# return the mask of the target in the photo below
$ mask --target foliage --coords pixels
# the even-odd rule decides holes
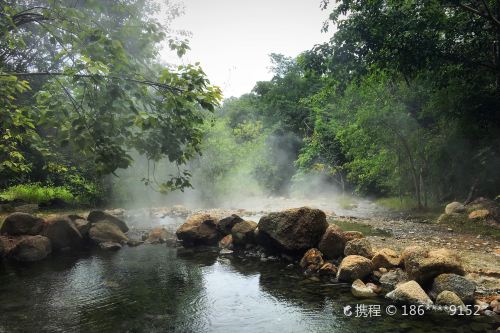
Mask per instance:
[[[134,163],[129,151],[137,151],[148,160],[156,161],[165,158],[179,167],[179,172],[157,185],[160,191],[168,191],[189,186],[189,173],[181,169],[189,159],[198,154],[202,133],[201,129],[207,112],[213,112],[221,97],[219,89],[211,85],[199,65],[165,66],[157,59],[163,42],[181,57],[189,48],[185,42],[169,34],[168,27],[161,24],[151,14],[157,10],[153,1],[135,0],[102,2],[98,1],[27,1],[1,1],[0,30],[0,109],[2,145],[0,176],[4,181],[0,186],[25,181],[38,181],[47,182],[52,178],[64,179],[66,174],[72,178],[100,179]],[[151,179],[144,178],[145,184],[151,184]],[[96,191],[87,189],[87,193]]]
[[[31,184],[22,184],[11,186],[0,193],[0,198],[11,201],[16,200],[21,200],[30,203],[43,203],[56,198],[61,199],[68,203],[72,202],[76,199],[68,188],[61,186],[46,186],[36,183]]]

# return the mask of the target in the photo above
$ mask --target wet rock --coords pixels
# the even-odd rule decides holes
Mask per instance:
[[[407,248],[403,251],[402,255],[404,262],[405,269],[409,276],[409,278],[415,280],[420,283],[425,283],[431,280],[437,276],[444,273],[452,273],[464,276],[465,272],[460,260],[456,254],[446,249],[441,249],[428,251],[418,246]]]
[[[376,297],[377,295],[373,290],[365,285],[360,279],[356,279],[352,284],[351,287],[351,291],[354,296],[358,298],[365,298]]]
[[[393,249],[383,248],[375,253],[372,259],[372,264],[374,269],[378,269],[383,268],[390,269],[399,266],[401,263],[401,259],[397,253]]]
[[[99,247],[103,250],[114,251],[118,250],[122,248],[122,245],[118,243],[114,242],[101,242],[103,243],[99,243]]]
[[[454,274],[441,274],[435,278],[433,283],[432,288],[430,293],[431,297],[437,297],[437,295],[444,291],[450,291],[454,293],[465,303],[471,304],[474,300],[474,293],[476,289],[476,284],[473,282],[462,276]]]
[[[157,227],[152,229],[149,233],[147,238],[146,238],[145,242],[152,244],[165,243],[168,239],[172,239],[173,237],[165,228],[161,227]]]
[[[439,305],[445,306],[449,306],[453,305],[459,307],[464,307],[465,309],[465,305],[461,299],[455,293],[451,291],[445,290],[438,294],[436,298],[436,304]]]
[[[235,214],[232,214],[231,216],[221,219],[217,224],[217,228],[221,235],[228,235],[230,234],[232,229],[236,224],[244,221],[242,218]]]
[[[307,269],[311,271],[317,271],[323,266],[324,262],[323,257],[322,259],[322,254],[318,249],[314,248],[312,248],[307,251],[302,258],[300,262],[300,266],[305,269]]]
[[[380,277],[379,281],[381,285],[382,291],[386,292],[386,293],[391,291],[395,289],[397,285],[408,281],[408,276],[406,272],[405,273],[402,269],[396,268],[398,269],[392,270],[384,274]]]
[[[127,241],[127,245],[130,247],[136,247],[145,243],[143,242],[145,241],[139,240],[130,239]]]
[[[77,218],[79,219],[74,219],[73,222],[75,226],[80,233],[83,238],[87,238],[91,225],[88,221],[82,218]]]
[[[335,259],[342,256],[344,252],[345,245],[347,241],[345,236],[341,228],[335,225],[330,225],[326,230],[321,239],[319,243],[318,248],[323,254],[327,258],[331,259]]]
[[[50,240],[46,237],[39,235],[34,236],[23,236],[22,238],[15,246],[10,252],[10,256],[15,260],[28,262],[41,260],[47,257],[51,253],[52,249]]]
[[[257,223],[252,221],[242,221],[232,226],[231,233],[234,245],[238,246],[255,243],[255,230],[257,227]]]
[[[42,230],[44,223],[43,219],[33,216],[27,213],[15,212],[7,216],[0,230],[0,234],[16,236],[17,235],[35,235],[39,234]]]
[[[219,242],[219,248],[224,249],[232,250],[233,246],[233,236],[230,234],[222,238]]]
[[[370,259],[374,256],[371,244],[366,238],[361,238],[359,239],[353,239],[347,242],[344,250],[344,254],[347,256],[352,255],[358,255]]]
[[[74,249],[81,248],[83,244],[83,240],[82,236],[78,230],[74,223],[70,218],[66,217],[56,217],[54,218],[48,219],[45,223],[42,233],[42,235],[50,239],[52,246],[53,250]]]
[[[337,278],[341,281],[352,282],[357,279],[362,279],[370,274],[372,270],[371,260],[361,256],[355,255],[349,255],[343,259],[339,267]]]
[[[22,238],[21,237],[23,236],[15,236],[17,237],[9,236],[0,236],[0,259],[3,257],[7,257],[13,248],[20,242]]]
[[[462,203],[458,202],[451,202],[453,203],[449,203],[445,208],[445,213],[448,214],[457,214],[464,213],[466,210],[465,206]]]
[[[217,245],[221,235],[217,229],[217,225],[218,219],[208,214],[194,214],[188,218],[186,222],[177,229],[176,234],[178,238],[182,241],[184,245],[190,246],[197,245]]]
[[[325,262],[320,268],[318,272],[320,276],[327,277],[334,277],[336,276],[338,272],[338,268],[333,264],[329,262]]]
[[[280,212],[271,213],[261,218],[258,225],[259,233],[266,237],[259,237],[259,239],[265,241],[261,245],[290,252],[303,253],[309,249],[317,246],[328,226],[325,214],[323,211],[306,207],[290,209]]]
[[[94,242],[98,244],[107,242],[116,243],[127,242],[128,238],[116,224],[112,223],[105,221],[107,222],[98,222],[92,225],[89,231],[89,236]]]
[[[424,305],[429,306],[433,304],[432,300],[428,296],[425,292],[417,282],[413,280],[400,284],[396,288],[396,289],[387,294],[386,297],[394,301],[413,304]]]
[[[114,216],[103,211],[97,210],[90,212],[87,218],[87,219],[91,224],[92,225],[99,222],[108,222],[113,224],[120,228],[120,230],[124,233],[128,232],[130,230],[129,229],[125,222],[118,218]]]

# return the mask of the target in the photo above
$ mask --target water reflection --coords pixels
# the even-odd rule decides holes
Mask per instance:
[[[114,253],[89,253],[78,256],[60,254],[49,260],[27,265],[0,264],[0,332],[230,332],[451,332],[483,332],[494,327],[490,318],[451,318],[440,313],[418,318],[385,317],[368,319],[348,318],[343,315],[342,306],[361,302],[351,298],[348,285],[330,284],[304,280],[299,270],[287,268],[286,264],[234,257],[218,257],[216,251],[210,248],[191,250],[169,248],[162,246],[145,245],[135,248],[126,248]],[[374,302],[385,303],[379,299]]]

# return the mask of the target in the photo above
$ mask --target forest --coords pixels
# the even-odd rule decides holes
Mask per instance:
[[[248,184],[268,194],[279,195],[290,193],[294,184],[312,175],[346,193],[375,197],[398,197],[422,208],[454,200],[469,201],[477,196],[497,197],[500,180],[500,63],[499,56],[500,26],[497,2],[468,4],[461,1],[340,1],[320,4],[330,15],[323,29],[331,35],[330,41],[292,57],[271,53],[273,79],[256,83],[253,90],[240,97],[223,98],[219,88],[212,86],[199,64],[176,66],[161,63],[157,56],[166,46],[181,57],[190,47],[184,36],[173,33],[153,15],[154,4],[145,0],[121,1],[107,6],[96,0],[74,6],[72,1],[27,1],[2,1],[0,59],[1,100],[0,187],[9,198],[37,191],[44,197],[57,193],[81,204],[106,204],[117,170],[132,167],[135,161],[149,164],[140,181],[164,194],[191,186],[190,178],[194,171],[197,188],[223,196],[232,190],[234,176],[255,180]],[[172,172],[154,174],[151,170],[163,160]],[[169,8],[169,14],[175,16],[175,8]]]

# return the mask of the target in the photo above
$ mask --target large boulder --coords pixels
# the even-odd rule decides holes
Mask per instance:
[[[322,253],[317,249],[316,248],[312,248],[307,251],[302,258],[300,262],[300,266],[305,269],[307,269],[310,271],[317,271],[324,265],[324,261],[322,257]]]
[[[113,224],[120,228],[120,230],[124,233],[128,232],[130,230],[129,229],[125,222],[115,216],[100,210],[94,210],[96,211],[91,211],[88,216],[87,219],[91,224],[92,225],[99,222],[108,222]]]
[[[27,213],[15,212],[7,216],[0,230],[0,234],[16,236],[17,235],[35,235],[39,234],[42,230],[44,223],[43,219],[34,216]]]
[[[54,250],[71,249],[76,249],[81,247],[83,243],[83,239],[80,233],[74,223],[70,218],[66,217],[56,217],[47,220],[42,231],[42,235],[50,239],[52,246]]]
[[[82,218],[76,218],[78,219],[74,219],[73,222],[75,226],[80,233],[83,238],[87,238],[91,225],[92,224],[88,221]]]
[[[325,258],[334,259],[340,257],[344,254],[344,250],[346,243],[346,238],[341,228],[336,225],[330,225],[326,230],[323,235],[319,243],[318,248],[323,254]]]
[[[0,259],[3,257],[7,257],[13,248],[22,240],[22,236],[18,236],[14,237],[10,236],[0,236]]]
[[[221,235],[217,229],[217,225],[218,219],[208,214],[194,214],[188,218],[186,222],[179,227],[176,232],[177,237],[186,245],[216,245],[221,237]]]
[[[389,292],[393,290],[400,284],[408,281],[408,276],[406,272],[399,268],[397,268],[397,269],[389,271],[381,276],[379,280],[380,284],[381,287],[384,292]]]
[[[333,278],[336,277],[336,276],[338,272],[338,268],[333,264],[329,262],[325,262],[320,268],[318,272],[320,276]]]
[[[51,253],[52,249],[50,240],[46,237],[39,235],[33,236],[23,236],[22,238],[9,253],[12,258],[19,261],[24,261],[28,262],[41,260],[45,258]]]
[[[458,202],[453,202],[446,205],[445,209],[445,213],[448,214],[460,214],[465,212],[466,210],[465,206],[462,203]]]
[[[347,242],[344,250],[344,254],[347,256],[352,255],[357,255],[365,257],[369,259],[372,259],[373,255],[374,255],[371,244],[366,238],[361,238],[359,239],[353,239]]]
[[[424,305],[429,306],[433,304],[432,300],[429,297],[417,282],[413,280],[406,282],[401,284],[396,287],[396,289],[387,294],[386,297],[394,301],[413,304]]]
[[[343,259],[339,267],[337,277],[341,281],[352,282],[358,279],[362,279],[369,275],[372,271],[371,260],[359,255],[349,255]]]
[[[116,243],[127,242],[128,238],[116,224],[106,221],[104,222],[98,222],[92,225],[89,231],[89,236],[91,240],[98,244],[108,242],[112,243]]]
[[[454,293],[465,303],[473,304],[474,300],[474,295],[476,288],[476,284],[462,276],[454,274],[441,274],[435,278],[432,287],[430,294],[434,299],[439,294],[446,290]]]
[[[309,249],[317,246],[328,226],[325,213],[323,211],[306,207],[290,209],[280,212],[271,213],[261,218],[258,225],[259,232],[263,237],[259,237],[260,240],[264,239],[263,246],[269,247],[288,252],[299,253],[303,253]]]
[[[414,246],[403,251],[402,255],[406,272],[408,273],[410,279],[415,280],[420,283],[425,283],[432,280],[437,276],[444,273],[452,273],[460,275],[464,275],[465,271],[459,258],[456,254],[446,249],[441,249],[428,251],[418,246]]]
[[[230,234],[232,229],[236,224],[244,221],[242,218],[235,214],[232,214],[231,216],[223,218],[217,223],[217,228],[221,235],[225,236]]]
[[[231,233],[234,245],[238,246],[239,245],[243,245],[250,244],[255,242],[255,230],[257,227],[257,223],[252,221],[242,221],[232,226]]]
[[[376,252],[372,258],[372,264],[374,269],[384,268],[389,269],[399,266],[401,263],[401,259],[397,253],[393,250],[388,248],[383,248]]]

